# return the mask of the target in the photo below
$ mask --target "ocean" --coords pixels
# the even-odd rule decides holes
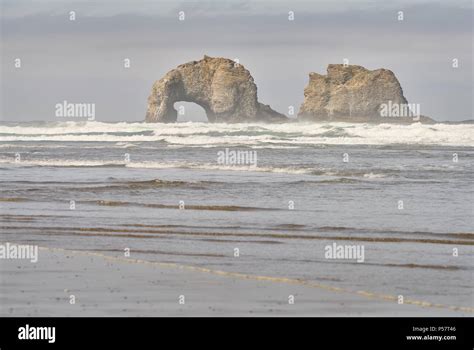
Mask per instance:
[[[85,122],[0,123],[0,197],[1,241],[96,252],[123,257],[125,250],[138,259],[189,265],[245,274],[281,277],[316,282],[350,291],[364,291],[410,298],[457,307],[473,307],[473,196],[474,124],[399,125],[391,124],[374,125],[337,123],[238,124],[179,123],[173,124],[109,123]],[[364,248],[363,262],[344,255],[327,255],[332,247]],[[256,156],[253,162],[225,160],[219,162],[219,152]]]

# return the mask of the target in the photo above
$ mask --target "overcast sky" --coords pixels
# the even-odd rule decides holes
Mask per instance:
[[[185,1],[81,1],[1,0],[1,38],[2,62],[1,119],[10,121],[55,120],[55,104],[65,101],[76,103],[96,103],[96,121],[139,121],[144,119],[147,98],[153,82],[181,63],[201,59],[204,55],[237,58],[252,74],[258,87],[259,100],[282,113],[288,113],[288,106],[300,107],[309,72],[325,73],[328,63],[341,63],[346,57],[350,64],[361,65],[369,69],[388,68],[396,74],[409,102],[421,104],[421,113],[439,120],[463,120],[472,118],[473,81],[472,66],[472,26],[473,10],[471,1],[391,1],[386,3],[379,1]],[[199,107],[186,105],[188,119],[204,119],[204,111]],[[131,69],[125,69],[122,62],[126,58],[131,59]],[[22,58],[22,67],[18,69],[14,65],[15,58]],[[178,11],[185,11],[185,21],[178,21]],[[288,21],[288,11],[295,11],[295,21]],[[398,11],[404,11],[404,21],[397,21]],[[76,11],[76,21],[69,21],[69,13]],[[459,59],[459,68],[452,68],[453,58]]]

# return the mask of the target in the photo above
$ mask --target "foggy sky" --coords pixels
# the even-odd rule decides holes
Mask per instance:
[[[10,121],[55,120],[55,104],[64,102],[96,103],[96,121],[140,121],[144,119],[147,99],[153,82],[181,63],[201,59],[204,55],[237,58],[252,74],[258,87],[259,101],[287,115],[289,105],[299,109],[310,72],[325,73],[328,63],[340,63],[347,57],[350,64],[361,65],[369,69],[388,68],[395,73],[409,102],[421,104],[421,113],[439,120],[462,120],[472,118],[472,6],[470,1],[393,1],[386,5],[373,1],[278,1],[190,1],[186,2],[156,1],[80,1],[2,0],[1,66],[2,72],[0,119]],[[186,118],[193,120],[204,118],[204,110],[187,103]],[[22,58],[22,68],[14,68],[14,58]],[[123,68],[123,58],[131,59],[131,69]],[[186,21],[178,21],[178,11],[185,11]],[[76,11],[77,21],[69,21],[70,10]],[[295,11],[295,21],[288,21],[288,11]],[[404,21],[397,21],[397,11],[404,11]],[[459,59],[459,69],[452,68],[452,58]]]

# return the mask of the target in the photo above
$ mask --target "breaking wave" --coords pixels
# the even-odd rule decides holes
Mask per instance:
[[[284,166],[264,166],[230,165],[221,165],[214,163],[205,163],[182,161],[161,162],[157,161],[128,162],[120,161],[84,160],[52,159],[26,160],[16,163],[14,159],[0,159],[0,164],[6,164],[21,167],[119,167],[145,169],[186,169],[199,170],[222,171],[253,172],[276,173],[302,175],[313,175],[335,177],[360,177],[368,179],[376,179],[385,177],[385,174],[353,170],[340,170],[312,167]]]
[[[106,123],[91,121],[89,122],[48,122],[21,124],[8,123],[0,124],[0,142],[31,141],[100,142],[113,142],[119,147],[132,147],[141,142],[160,142],[171,146],[208,147],[227,145],[236,145],[260,148],[296,147],[310,145],[341,144],[379,145],[394,144],[410,144],[456,146],[474,146],[474,124],[441,124],[427,125],[416,123],[408,125],[386,124],[316,123],[258,124],[228,124],[218,123],[214,124],[193,122],[168,124],[132,123]]]

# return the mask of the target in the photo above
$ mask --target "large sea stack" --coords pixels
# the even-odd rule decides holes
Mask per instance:
[[[384,122],[410,123],[419,121],[426,122],[432,121],[429,117],[420,116],[417,112],[417,105],[409,105],[398,80],[392,71],[385,69],[369,70],[361,66],[354,65],[330,64],[327,68],[327,75],[309,73],[309,83],[304,91],[304,101],[300,108],[298,119],[304,121],[333,121],[386,123]]]
[[[205,110],[209,122],[225,122],[229,123],[246,122],[285,122],[288,118],[284,115],[279,113],[270,108],[270,106],[259,103],[257,99],[257,87],[252,76],[244,66],[230,59],[205,56],[202,60],[185,63],[170,71],[162,78],[154,83],[148,102],[146,117],[146,122],[177,122],[177,112],[174,108],[174,103],[178,101],[194,102],[199,105]]]

